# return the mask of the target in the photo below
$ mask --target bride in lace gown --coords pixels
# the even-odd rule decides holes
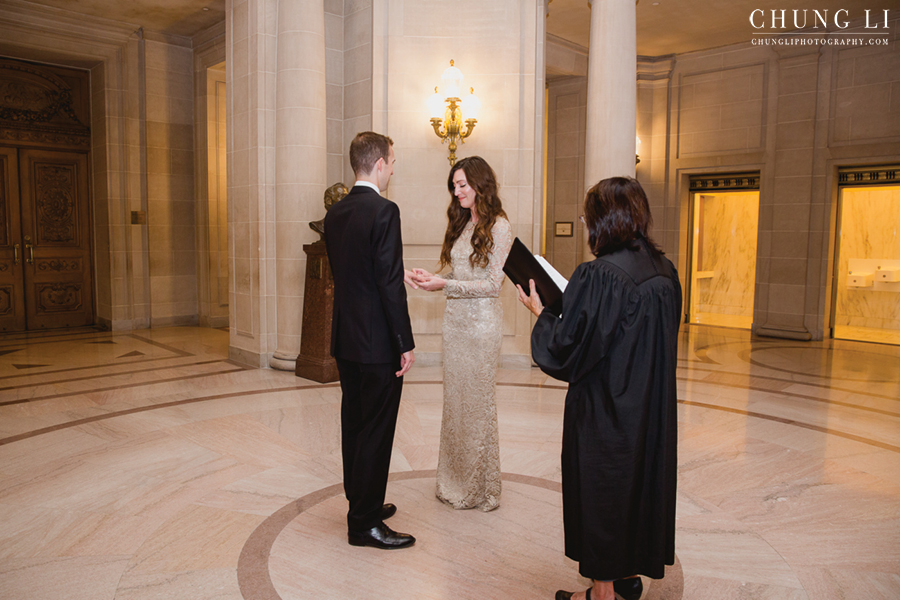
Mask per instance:
[[[451,170],[448,182],[451,200],[448,210],[449,222],[441,254],[441,268],[451,266],[450,274],[437,276],[420,269],[415,269],[415,280],[419,287],[431,291],[443,289],[447,300],[443,323],[444,401],[437,477],[436,496],[455,509],[477,508],[487,512],[499,506],[501,486],[497,416],[495,400],[495,374],[502,343],[502,308],[499,295],[504,276],[502,269],[512,245],[511,229],[497,193],[496,175],[484,159],[474,156],[459,160]]]

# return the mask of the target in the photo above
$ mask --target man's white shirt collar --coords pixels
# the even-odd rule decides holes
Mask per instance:
[[[372,188],[375,192],[380,194],[380,189],[379,191],[378,186],[373,183],[366,181],[357,180],[354,185],[355,186],[366,186]]]

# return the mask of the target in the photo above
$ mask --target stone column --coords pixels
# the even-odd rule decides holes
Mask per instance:
[[[308,226],[310,219],[318,218],[321,211],[322,195],[327,186],[325,17],[323,1],[299,2],[295,0],[280,0],[278,10],[276,97],[275,241],[276,305],[276,351],[268,363],[273,368],[293,371],[300,350],[305,260],[302,244],[314,241]]]
[[[278,0],[229,0],[226,32],[227,114],[227,204],[228,224],[230,359],[253,366],[265,368],[274,348],[275,327],[274,300],[275,287],[274,260],[275,115],[274,78],[276,67],[275,51],[277,26],[275,18]]]
[[[634,0],[595,0],[589,3],[591,7],[591,20],[588,79],[585,160],[585,191],[601,179],[613,176],[635,176],[636,96],[636,12]],[[584,257],[589,260],[594,257],[587,251]]]

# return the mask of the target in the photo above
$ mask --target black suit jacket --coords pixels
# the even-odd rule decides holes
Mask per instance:
[[[325,217],[324,230],[326,248],[334,279],[334,302],[332,328],[331,353],[335,358],[367,364],[392,363],[401,354],[414,348],[405,287],[399,210],[396,204],[382,197],[371,188],[364,186],[354,186],[347,196],[330,208]]]

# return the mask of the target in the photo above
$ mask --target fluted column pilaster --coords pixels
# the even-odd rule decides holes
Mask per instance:
[[[591,4],[591,22],[588,77],[585,162],[585,190],[601,179],[614,176],[635,176],[636,102],[636,78],[637,62],[636,39],[636,12],[634,0],[593,0]]]
[[[276,351],[268,363],[274,368],[293,371],[300,350],[305,262],[302,244],[314,241],[307,222],[320,217],[323,193],[327,185],[325,18],[323,2],[299,2],[295,0],[280,0],[278,10],[275,144],[276,148],[275,233],[276,315]]]

